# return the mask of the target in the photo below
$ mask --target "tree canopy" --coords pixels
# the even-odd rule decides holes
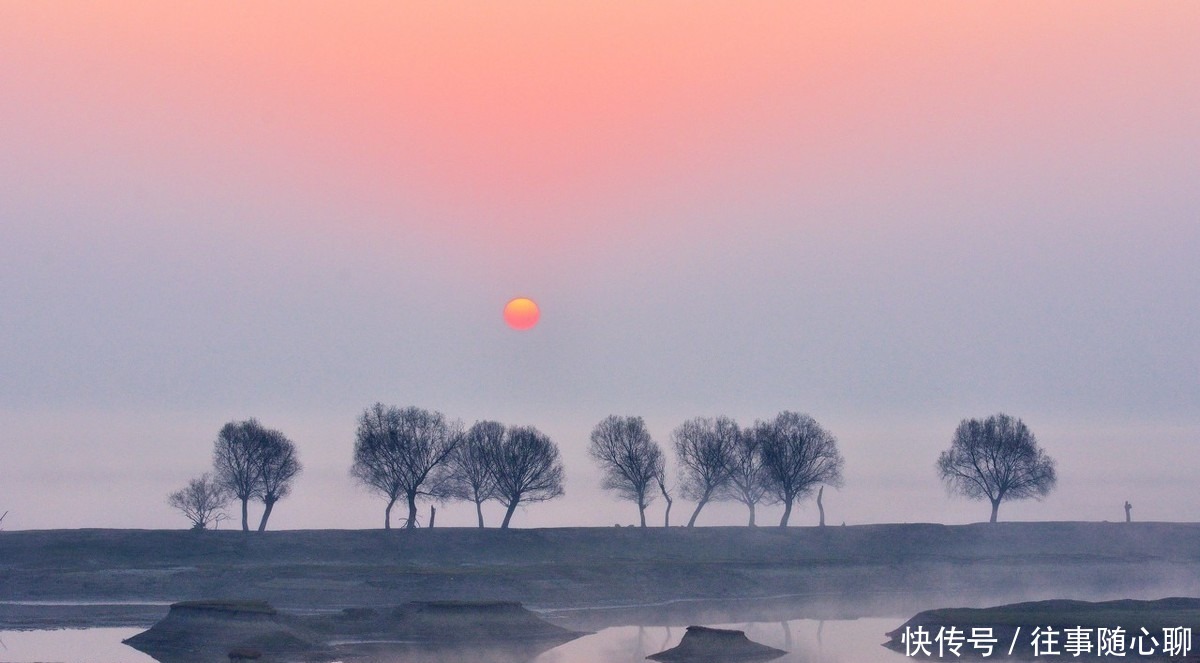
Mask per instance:
[[[207,529],[210,525],[214,526],[226,516],[221,510],[229,502],[230,494],[225,487],[213,479],[208,472],[193,479],[183,488],[168,496],[168,504],[182,513],[192,524],[192,528],[198,530]]]
[[[949,449],[940,454],[937,464],[939,475],[951,492],[960,494],[972,499],[987,499],[992,505],[990,522],[997,522],[999,507],[1002,501],[1044,497],[1055,487],[1057,479],[1056,462],[1040,448],[1034,435],[1022,420],[1000,413],[983,419],[965,419],[957,427]]]
[[[724,495],[747,506],[749,514],[748,526],[756,526],[756,505],[770,499],[769,477],[763,462],[762,448],[763,436],[755,434],[755,428],[740,431],[730,457],[731,470],[729,482]]]
[[[476,508],[477,526],[482,529],[485,525],[482,509],[483,502],[498,497],[495,479],[489,460],[494,451],[502,444],[506,430],[504,425],[497,421],[477,421],[470,427],[450,458],[449,495],[455,498],[473,502]]]
[[[450,489],[448,460],[462,439],[461,423],[447,420],[442,413],[415,407],[400,408],[377,403],[360,414],[351,473],[360,483],[384,495],[387,500],[385,511],[385,529],[391,529],[391,508],[402,495],[408,501],[408,515],[405,528],[415,528],[417,523],[416,499],[420,495],[445,497]]]
[[[501,528],[508,528],[516,508],[521,504],[550,500],[563,495],[564,470],[557,445],[547,436],[532,426],[513,426],[508,428],[500,445],[490,450],[488,460],[495,482],[497,499],[507,507]]]
[[[774,498],[785,505],[779,526],[787,527],[794,501],[810,494],[821,484],[841,486],[844,461],[838,450],[836,438],[822,427],[809,415],[785,411],[769,421],[756,423],[753,433],[759,440],[764,470],[768,478],[768,488]]]
[[[735,421],[727,417],[708,418],[698,417],[684,422],[671,433],[679,466],[682,495],[696,501],[697,505],[688,522],[688,527],[693,527],[703,507],[728,486],[733,469],[733,453],[740,431]]]
[[[623,417],[612,415],[599,422],[592,431],[590,438],[589,455],[599,464],[603,474],[603,488],[614,491],[624,499],[632,501],[638,506],[641,527],[646,527],[645,509],[654,498],[652,490],[657,477],[663,471],[664,459],[661,449],[651,437],[642,418],[633,416]]]
[[[241,501],[241,521],[243,531],[249,531],[248,503],[252,498],[264,501],[264,512],[258,528],[261,532],[265,528],[275,503],[289,493],[292,482],[301,469],[295,446],[282,432],[262,426],[255,418],[229,422],[222,427],[214,444],[213,461],[216,482]]]
[[[302,470],[295,444],[280,432],[276,430],[269,430],[261,441],[262,447],[259,456],[259,479],[260,485],[259,498],[264,502],[264,510],[257,531],[264,531],[276,503],[290,493],[293,480]]]

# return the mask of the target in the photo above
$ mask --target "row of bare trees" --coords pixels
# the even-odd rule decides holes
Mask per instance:
[[[408,507],[404,527],[417,527],[417,499],[472,501],[479,527],[484,527],[482,504],[493,499],[506,508],[501,527],[507,529],[518,506],[563,496],[564,470],[556,443],[532,426],[508,426],[494,421],[478,421],[469,428],[432,410],[374,404],[359,416],[351,475],[363,485],[386,498],[384,528],[391,529],[393,506],[403,498]],[[698,417],[685,421],[670,434],[678,469],[678,493],[697,504],[686,525],[693,528],[703,508],[712,501],[737,501],[747,506],[750,526],[754,526],[757,505],[783,504],[780,526],[787,527],[794,504],[816,492],[821,526],[825,524],[822,496],[824,486],[841,486],[844,462],[835,437],[808,415],[785,411],[743,429],[729,417]],[[249,531],[248,503],[253,499],[264,503],[258,530],[264,531],[276,503],[287,495],[301,468],[295,446],[284,434],[252,419],[229,422],[221,429],[214,444],[212,473],[205,473],[168,497],[168,503],[183,513],[200,530],[225,520],[224,508],[234,497],[241,502],[242,531]],[[965,419],[957,428],[950,448],[939,456],[937,470],[950,492],[991,502],[991,522],[995,522],[1002,501],[1044,497],[1054,488],[1057,478],[1055,462],[1039,446],[1033,434],[1021,420],[1002,413],[983,419]],[[646,527],[646,509],[660,494],[666,503],[663,526],[669,526],[674,491],[667,479],[665,455],[640,416],[613,416],[601,420],[591,432],[589,453],[602,469],[604,488],[637,505],[641,527]]]
[[[710,502],[724,500],[741,502],[749,509],[749,525],[754,527],[757,504],[784,504],[780,526],[787,526],[794,503],[816,492],[820,526],[826,524],[822,498],[824,486],[841,486],[844,461],[838,450],[836,439],[810,416],[784,410],[773,418],[743,429],[730,417],[696,418],[684,422],[670,434],[679,468],[681,495],[697,502],[687,527],[693,527],[703,508]],[[1045,497],[1057,483],[1056,462],[1040,448],[1034,435],[1022,420],[1001,413],[982,419],[964,419],[956,429],[950,448],[939,456],[937,469],[949,492],[972,499],[987,500],[991,506],[990,522],[996,522],[1002,501]],[[664,522],[668,527],[672,499],[666,481],[663,449],[651,437],[641,417],[609,416],[596,425],[591,434],[590,453],[604,473],[602,486],[637,505],[641,527],[646,527],[645,511],[658,490],[668,502]]]
[[[563,495],[564,470],[557,445],[547,436],[532,426],[506,426],[496,421],[479,421],[464,431],[461,422],[447,419],[442,413],[415,407],[400,408],[377,403],[365,410],[359,418],[351,474],[358,482],[387,499],[384,528],[391,529],[391,509],[401,498],[407,502],[406,528],[417,527],[417,498],[423,496],[440,501],[456,499],[475,503],[479,528],[484,526],[482,503],[495,499],[507,509],[500,528],[508,528],[519,505],[549,500]]]
[[[749,525],[754,526],[756,505],[780,503],[785,507],[779,526],[787,526],[794,503],[826,485],[841,486],[844,461],[837,448],[836,439],[810,416],[787,411],[743,430],[731,417],[693,418],[676,427],[671,436],[679,470],[681,495],[697,503],[687,525],[693,528],[703,508],[712,501],[731,500],[745,504],[749,511]],[[603,487],[636,504],[642,528],[646,526],[645,509],[654,498],[656,488],[668,502],[664,525],[669,525],[671,498],[665,477],[664,453],[648,432],[642,417],[608,416],[592,430],[589,452],[604,472]],[[823,510],[820,524],[824,525]]]
[[[257,530],[264,531],[276,503],[290,493],[293,482],[302,469],[295,444],[280,431],[266,428],[254,418],[242,421],[231,421],[222,427],[214,444],[213,457],[213,471],[191,480],[184,488],[168,496],[168,504],[179,511],[193,523],[193,529],[206,529],[227,518],[223,510],[232,499],[241,501],[241,523],[243,531],[249,531],[249,501],[260,500],[264,507]]]

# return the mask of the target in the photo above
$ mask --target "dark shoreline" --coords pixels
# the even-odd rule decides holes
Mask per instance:
[[[1200,595],[1200,524],[1047,522],[960,525],[906,524],[816,528],[574,528],[507,531],[451,528],[408,531],[315,530],[256,533],[147,530],[61,530],[0,532],[0,629],[148,625],[166,613],[165,606],[130,605],[78,606],[14,605],[14,601],[175,601],[212,598],[263,600],[289,610],[338,610],[346,607],[394,605],[409,600],[516,600],[556,621],[583,630],[636,622],[680,625],[698,621],[802,618],[905,617],[932,607],[973,606],[1049,598],[1102,599]]]

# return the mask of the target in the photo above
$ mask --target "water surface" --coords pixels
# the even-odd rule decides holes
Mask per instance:
[[[788,655],[776,660],[780,663],[901,663],[905,658],[880,646],[886,639],[884,633],[902,623],[902,619],[869,618],[853,620],[802,620],[705,625],[744,630],[754,641],[788,651]],[[154,663],[155,659],[122,644],[122,640],[140,632],[140,628],[92,628],[31,631],[0,631],[0,663],[46,663],[59,661],[77,663]],[[685,627],[641,626],[622,626],[604,629],[555,648],[535,658],[532,663],[631,663],[643,661],[646,656],[677,645],[685,632]],[[398,655],[392,663],[404,663],[407,657]],[[458,663],[457,658],[444,663]]]

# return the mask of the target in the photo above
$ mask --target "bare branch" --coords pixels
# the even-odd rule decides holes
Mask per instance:
[[[182,513],[192,524],[192,529],[199,530],[207,529],[210,524],[214,526],[227,517],[221,511],[228,502],[231,496],[230,492],[221,484],[213,479],[210,474],[206,473],[197,478],[191,480],[186,487],[168,496],[168,504]]]
[[[785,411],[769,422],[756,422],[752,435],[758,439],[769,489],[775,498],[785,506],[779,526],[787,527],[794,501],[808,496],[820,485],[841,486],[844,461],[838,450],[836,438],[808,415]]]
[[[984,420],[975,419],[963,420],[957,428],[950,448],[939,456],[937,466],[939,474],[949,491],[961,494],[971,499],[987,499],[992,505],[990,522],[996,522],[999,505],[1005,500],[1034,498],[1039,499],[1047,495],[1055,486],[1057,479],[1055,461],[1044,453],[1033,434],[1023,422],[1001,412]]]
[[[596,425],[591,434],[589,452],[591,456],[600,466],[604,475],[603,488],[615,491],[623,498],[634,502],[638,507],[641,527],[646,527],[645,510],[654,497],[650,490],[651,485],[663,469],[664,459],[661,449],[651,437],[641,417],[619,417],[614,415],[606,418]]]
[[[466,433],[463,440],[451,456],[449,462],[450,467],[445,494],[449,497],[473,502],[476,506],[477,522],[478,527],[484,527],[482,503],[498,496],[495,478],[489,459],[502,444],[505,433],[505,425],[494,421],[477,421]]]
[[[407,499],[409,510],[405,528],[415,528],[417,523],[416,500],[419,495],[442,497],[448,495],[450,474],[448,461],[463,437],[460,423],[446,419],[441,413],[415,407],[399,408],[376,403],[360,415],[351,474],[363,485],[383,494],[388,501],[385,511],[385,529],[391,529],[391,508],[402,495]]]
[[[732,474],[733,450],[740,432],[735,422],[727,417],[709,418],[698,417],[682,423],[671,435],[679,464],[682,495],[697,502],[697,506],[689,520],[688,527],[693,527],[703,507],[727,487]]]
[[[489,451],[489,462],[495,480],[498,499],[506,505],[506,514],[500,528],[508,529],[513,513],[520,504],[550,500],[563,495],[564,470],[557,446],[550,438],[531,426],[514,426],[507,429],[502,443]]]
[[[265,507],[258,529],[264,530],[275,503],[289,493],[292,482],[301,469],[295,446],[282,432],[262,426],[256,419],[229,422],[221,430],[214,445],[214,460],[215,480],[241,501],[242,531],[249,531],[248,502],[252,499],[262,500]]]

